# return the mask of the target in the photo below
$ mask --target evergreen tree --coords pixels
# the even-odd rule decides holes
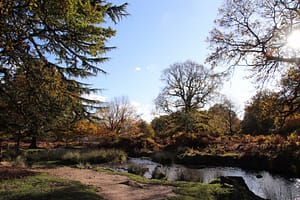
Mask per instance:
[[[0,81],[1,109],[0,122],[7,124],[6,131],[12,128],[20,132],[28,132],[33,138],[32,148],[36,146],[34,139],[39,135],[51,129],[55,129],[59,127],[67,127],[81,119],[91,117],[91,110],[97,105],[98,101],[88,100],[81,96],[97,91],[87,84],[79,82],[79,78],[83,79],[106,72],[98,66],[109,58],[103,55],[114,47],[106,47],[106,41],[115,35],[115,31],[107,25],[107,18],[115,23],[127,14],[125,10],[127,3],[117,6],[103,0],[63,0],[59,1],[53,0],[46,1],[40,0],[0,0]]]

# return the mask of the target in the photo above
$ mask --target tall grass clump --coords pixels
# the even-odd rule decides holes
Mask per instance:
[[[60,148],[56,148],[58,149],[42,149],[32,150],[28,150],[24,152],[24,156],[26,157],[29,162],[50,161],[57,161],[62,160],[63,155],[67,153],[65,152],[69,152],[68,151],[67,149]]]
[[[98,150],[84,150],[79,153],[79,161],[86,163],[97,164],[110,162],[113,163],[122,163],[126,161],[127,160],[127,156],[125,152],[120,150],[112,149],[100,149]]]
[[[127,157],[126,153],[120,150],[112,149],[69,149],[60,148],[56,149],[51,149],[35,151],[29,151],[23,154],[27,161],[33,164],[39,162],[55,161],[55,162],[63,164],[74,164],[85,163],[98,164],[110,162],[117,163],[121,163],[126,161]]]

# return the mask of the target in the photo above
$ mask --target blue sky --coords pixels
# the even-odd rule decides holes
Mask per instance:
[[[116,36],[108,42],[108,45],[117,47],[116,49],[106,54],[112,59],[101,66],[109,74],[105,75],[100,75],[90,80],[94,87],[103,89],[101,95],[108,101],[114,97],[127,96],[132,103],[136,106],[138,111],[145,120],[151,120],[151,112],[154,108],[153,102],[163,86],[160,77],[163,70],[176,62],[183,62],[189,59],[209,67],[204,61],[208,53],[208,45],[205,41],[214,25],[213,22],[217,15],[217,10],[222,4],[223,0],[215,0],[211,1],[197,0],[130,0],[127,11],[131,14],[114,27],[117,31]],[[238,110],[242,111],[245,102],[254,94],[254,90],[249,81],[244,79],[242,74],[245,72],[237,70],[231,80],[224,84],[224,89],[221,91],[235,103]],[[124,1],[111,1],[116,4],[124,3]]]

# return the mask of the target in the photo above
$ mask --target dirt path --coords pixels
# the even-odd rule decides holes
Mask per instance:
[[[103,197],[107,200],[160,200],[175,195],[173,191],[174,188],[168,186],[152,185],[142,184],[135,182],[131,180],[125,176],[118,175],[114,175],[103,172],[97,172],[93,170],[85,169],[79,169],[67,167],[57,167],[59,168],[47,169],[42,169],[50,174],[49,175],[67,179],[75,180],[79,181],[84,184],[93,186],[97,188],[97,193]]]

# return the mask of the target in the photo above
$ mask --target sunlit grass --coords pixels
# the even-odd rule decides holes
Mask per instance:
[[[97,195],[94,188],[80,184],[79,182],[67,180],[56,178],[41,174],[42,175],[28,176],[21,179],[16,179],[6,180],[0,181],[0,200],[39,200],[43,199],[60,200],[95,200],[104,199]]]
[[[240,200],[239,196],[239,191],[233,188],[228,187],[224,187],[220,184],[208,184],[197,182],[175,181],[170,181],[163,179],[164,180],[152,179],[148,179],[141,176],[124,172],[117,172],[110,169],[103,168],[99,167],[96,171],[103,172],[113,174],[117,174],[126,176],[132,180],[143,184],[164,185],[169,186],[173,186],[176,196],[167,198],[170,200]],[[248,198],[246,194],[244,200],[252,199]]]
[[[175,194],[176,192],[177,196],[168,198],[170,200],[211,200],[222,199],[226,200],[227,199],[229,200],[231,196],[233,191],[230,189],[226,188],[222,188],[221,185],[217,184],[207,184],[192,182],[176,182],[175,184],[177,189],[175,189]]]

